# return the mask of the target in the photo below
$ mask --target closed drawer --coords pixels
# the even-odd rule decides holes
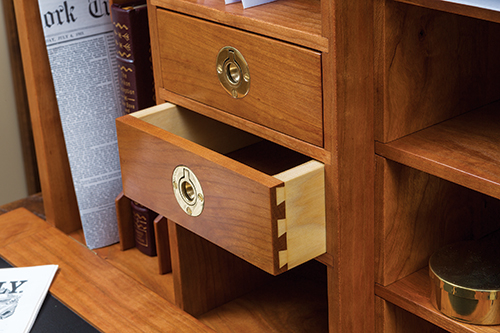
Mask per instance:
[[[131,199],[138,201],[164,216],[271,274],[278,274],[326,252],[324,177],[324,165],[319,162],[188,110],[167,103],[126,116],[117,119],[118,142],[122,172],[124,194]]]
[[[227,112],[320,147],[323,146],[322,77],[321,68],[321,53],[236,29],[161,9],[157,9],[158,43],[161,73],[155,73],[155,77],[160,87],[175,93]],[[241,98],[235,98],[224,89],[220,82],[217,70],[217,61],[220,49],[228,46],[232,47],[239,51],[248,65],[249,83],[249,90],[247,95]],[[238,79],[243,82],[243,74]]]

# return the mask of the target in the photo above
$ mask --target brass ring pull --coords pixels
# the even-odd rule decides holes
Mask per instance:
[[[172,176],[172,183],[174,194],[179,205],[184,212],[191,216],[199,216],[203,211],[205,200],[202,188],[196,176],[188,167],[180,165],[181,166],[176,167]]]
[[[242,98],[248,94],[250,87],[250,75],[247,62],[238,50],[230,46],[226,46],[219,51],[216,64],[216,69],[219,80],[224,89],[234,98]]]

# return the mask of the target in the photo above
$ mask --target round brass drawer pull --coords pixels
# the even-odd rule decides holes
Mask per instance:
[[[202,188],[195,174],[186,166],[180,165],[175,168],[172,177],[172,183],[174,194],[179,205],[185,213],[191,216],[199,216],[203,211],[205,199]]]
[[[227,45],[219,51],[216,64],[216,69],[219,80],[224,89],[234,98],[242,98],[248,94],[250,87],[250,75],[248,65],[241,53],[236,49]]]

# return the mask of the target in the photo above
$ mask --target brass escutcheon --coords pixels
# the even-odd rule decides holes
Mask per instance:
[[[234,98],[243,98],[248,94],[250,87],[250,75],[248,65],[242,54],[236,49],[230,46],[226,46],[221,49],[218,54],[216,64],[216,69],[219,81],[225,90]]]

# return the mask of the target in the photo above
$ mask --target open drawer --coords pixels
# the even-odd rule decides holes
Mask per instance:
[[[167,103],[121,117],[117,119],[117,130],[124,194],[206,239],[268,272],[276,275],[326,252],[325,217],[324,165],[305,156],[186,109]]]

